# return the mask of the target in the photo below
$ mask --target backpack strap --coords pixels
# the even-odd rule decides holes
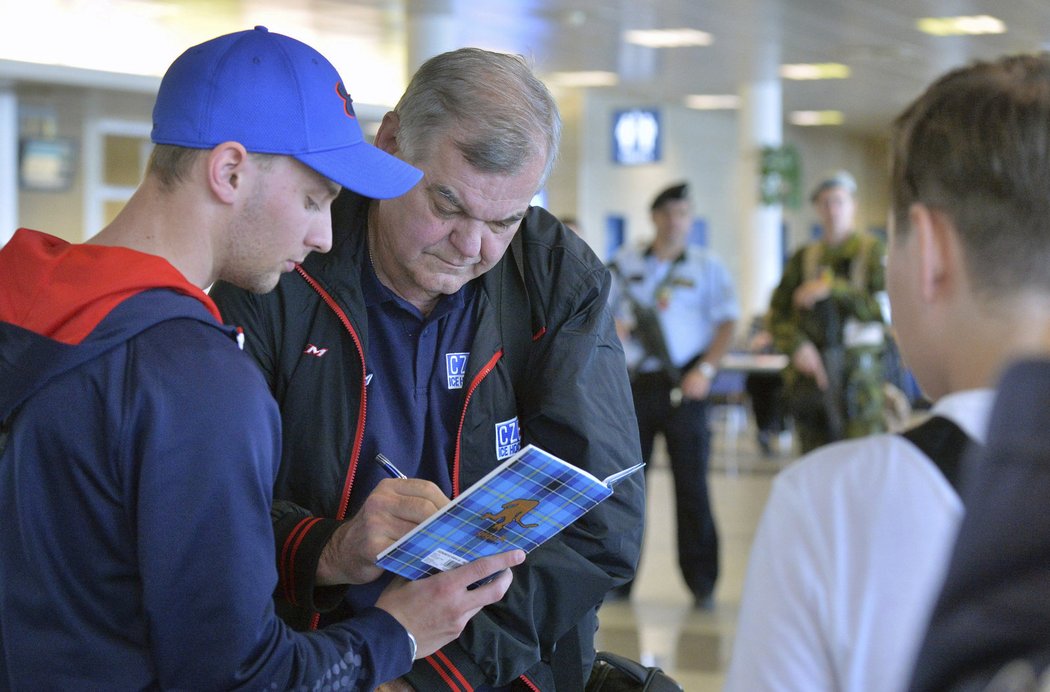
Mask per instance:
[[[959,493],[959,477],[962,458],[969,446],[973,441],[956,423],[942,416],[933,416],[921,424],[898,434],[913,444],[936,465],[955,491]]]

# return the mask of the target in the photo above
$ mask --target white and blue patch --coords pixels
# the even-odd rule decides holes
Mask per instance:
[[[495,424],[496,454],[498,460],[503,460],[511,456],[519,451],[521,447],[521,438],[518,418],[515,417],[509,420]]]
[[[469,353],[446,353],[445,356],[447,376],[447,388],[450,390],[462,388],[466,373]]]

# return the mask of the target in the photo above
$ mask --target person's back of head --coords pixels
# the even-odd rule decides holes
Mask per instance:
[[[993,298],[1027,289],[1050,293],[1050,195],[1046,186],[1050,176],[1050,55],[1015,55],[992,62],[980,62],[951,72],[938,80],[895,121],[892,190],[896,233],[908,233],[908,214],[912,203],[920,203],[951,218],[966,253],[969,280],[977,293]]]
[[[453,132],[459,149],[470,164],[479,171],[513,176],[538,155],[545,156],[545,164],[540,186],[544,183],[552,170],[557,156],[562,125],[557,106],[548,89],[534,74],[522,56],[493,52],[475,48],[463,48],[432,57],[419,68],[394,110],[399,120],[398,145],[407,161],[414,164],[425,160],[440,137]]]

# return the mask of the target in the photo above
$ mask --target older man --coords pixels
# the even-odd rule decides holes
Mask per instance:
[[[222,284],[211,293],[229,320],[245,326],[248,350],[259,362],[281,406],[286,435],[274,522],[280,556],[279,612],[299,626],[338,619],[370,606],[389,579],[373,563],[380,550],[426,516],[403,481],[390,481],[373,459],[381,452],[409,476],[428,480],[453,497],[529,441],[601,477],[636,463],[640,455],[631,399],[623,353],[607,308],[608,272],[580,238],[530,201],[549,176],[557,151],[561,121],[552,97],[520,57],[464,48],[431,59],[419,69],[396,108],[384,117],[375,145],[425,171],[423,181],[402,197],[385,201],[347,192],[333,204],[334,250],[320,261],[308,260],[281,282],[273,296],[257,297]],[[459,639],[418,664],[396,685],[403,689],[579,689],[592,663],[596,608],[608,590],[633,576],[641,537],[643,494],[640,479],[619,483],[614,496],[531,554],[504,600],[480,612]]]

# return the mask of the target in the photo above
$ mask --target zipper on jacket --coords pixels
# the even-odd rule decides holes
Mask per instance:
[[[460,468],[462,435],[466,412],[473,394],[482,381],[494,368],[496,364],[503,356],[503,350],[499,349],[481,369],[472,381],[465,398],[457,431],[452,473],[452,499],[459,495],[460,488]]]
[[[351,457],[336,519],[340,520],[344,519],[348,506],[350,494],[358,463],[362,444],[367,408],[366,367],[363,349],[358,336],[345,313],[342,309],[325,289],[298,264],[296,270],[321,298],[335,314],[351,337],[359,355],[361,366],[361,379],[360,406]]]

